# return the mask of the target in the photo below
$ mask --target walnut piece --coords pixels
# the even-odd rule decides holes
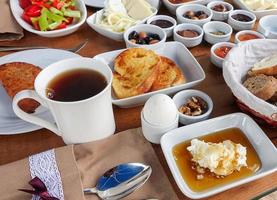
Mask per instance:
[[[203,114],[208,111],[208,106],[206,102],[201,98],[196,96],[194,96],[189,99],[188,99],[186,103],[179,108],[179,112],[180,112],[186,115],[191,116],[198,116]]]

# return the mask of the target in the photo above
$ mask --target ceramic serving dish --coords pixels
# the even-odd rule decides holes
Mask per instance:
[[[250,11],[242,10],[234,10],[230,12],[228,18],[228,24],[231,25],[232,28],[237,31],[245,30],[249,30],[253,29],[255,24],[256,18],[256,16],[252,13]],[[235,18],[231,17],[238,14],[242,14],[247,16],[251,18],[252,20],[248,22],[239,21],[234,19]]]
[[[259,20],[258,31],[259,32],[265,36],[266,38],[271,39],[277,39],[277,22],[276,24],[277,19],[277,15],[268,15],[263,17]]]
[[[244,114],[240,113],[236,113],[211,119],[201,122],[186,126],[170,131],[161,137],[161,146],[167,162],[175,180],[181,191],[188,197],[194,199],[198,199],[208,197],[232,188],[255,180],[277,171],[277,156],[271,156],[277,154],[276,148],[269,139],[259,126],[248,116]],[[187,184],[185,180],[183,179],[175,161],[172,150],[174,146],[182,142],[186,141],[219,131],[228,128],[239,128],[244,134],[255,149],[258,155],[261,162],[261,168],[256,172],[252,175],[217,187],[209,189],[205,191],[201,192],[195,192],[190,189]]]
[[[232,5],[231,4],[227,2],[217,1],[213,1],[211,2],[206,6],[212,10],[213,14],[212,20],[219,21],[223,21],[228,19],[228,16],[230,12],[234,9]],[[224,5],[228,10],[224,12],[220,12],[215,10],[213,10],[213,6],[214,7],[218,5]]]
[[[246,42],[242,42],[235,46],[227,55],[223,64],[223,75],[226,83],[231,90],[233,94],[239,102],[239,105],[243,105],[243,107],[240,106],[244,111],[248,113],[267,124],[274,127],[277,127],[277,107],[259,98],[254,95],[244,87],[242,83],[244,81],[248,71],[252,68],[255,63],[261,60],[266,57],[276,54],[277,50],[277,41],[269,39],[260,39],[256,40],[251,40]]]
[[[150,24],[156,20],[166,20],[172,23],[173,25],[170,27],[166,28],[162,28],[166,33],[167,37],[171,37],[173,34],[173,30],[176,26],[177,25],[177,21],[174,18],[167,15],[158,15],[154,16],[147,20],[147,24]]]
[[[205,79],[205,74],[201,66],[187,48],[182,44],[178,42],[166,42],[163,47],[162,47],[154,51],[159,55],[165,56],[176,62],[184,74],[187,80],[187,83],[168,88],[131,97],[122,99],[117,99],[113,93],[112,96],[112,100],[113,104],[117,105],[117,106],[126,108],[141,105],[147,101],[153,94],[161,93],[170,95],[184,89],[190,88],[198,84]],[[112,51],[95,56],[94,58],[99,59],[108,64],[113,71],[114,64],[114,60],[118,54],[126,49],[122,49],[120,50]]]
[[[250,30],[243,30],[245,31],[240,31],[236,33],[235,38],[235,43],[243,42],[245,41],[240,41],[239,37],[240,39],[240,35],[241,36],[245,34],[251,34],[256,36],[260,38],[256,38],[259,39],[265,39],[264,35],[263,35],[260,33],[256,31]]]
[[[225,59],[215,54],[215,50],[218,48],[223,47],[229,47],[233,48],[235,45],[234,43],[228,42],[219,42],[221,43],[217,43],[212,46],[210,50],[210,56],[211,54],[210,59],[211,61],[216,67],[221,68],[222,68],[223,63]]]
[[[270,15],[276,15],[277,13],[277,9],[263,10],[258,11],[254,11],[250,9],[240,0],[236,0],[232,1],[236,4],[236,6],[240,8],[241,9],[247,10],[251,12],[256,15],[257,19],[259,19],[265,16]]]
[[[108,29],[106,29],[101,26],[97,24],[96,23],[96,18],[97,14],[100,16],[102,16],[104,11],[104,9],[98,11],[92,15],[88,17],[86,21],[91,28],[101,35],[102,35],[113,40],[119,41],[123,41],[124,37],[123,38],[124,32],[115,32]],[[145,23],[148,19],[156,15],[158,11],[155,7],[150,8],[152,9],[153,14],[146,18],[142,20],[137,22],[137,24],[141,24]],[[151,6],[153,6],[152,4]]]
[[[217,21],[212,21],[205,24],[204,24],[203,28],[204,34],[205,32],[204,38],[208,43],[213,44],[221,42],[226,42],[230,40],[232,32],[233,32],[232,27],[228,24],[223,22]],[[219,31],[225,34],[221,35],[213,34]]]
[[[19,25],[24,29],[29,32],[39,35],[39,36],[52,38],[53,37],[58,37],[68,35],[76,31],[86,20],[87,16],[87,12],[85,4],[83,0],[76,0],[76,5],[77,9],[81,11],[81,17],[78,22],[74,23],[63,29],[50,31],[40,31],[36,30],[29,24],[22,19],[21,16],[23,12],[23,9],[20,7],[19,2],[18,0],[10,0],[10,7],[13,15]]]

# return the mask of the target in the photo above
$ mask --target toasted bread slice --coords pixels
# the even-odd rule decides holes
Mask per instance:
[[[36,77],[41,70],[40,68],[34,65],[22,62],[14,62],[10,63],[4,64],[0,66],[0,81],[10,97],[12,98],[19,92],[26,89],[34,89],[34,82]],[[30,99],[24,99],[19,102],[19,107],[23,110],[28,113],[33,113],[38,106],[40,105],[37,101]]]
[[[124,51],[117,56],[115,60],[114,68],[113,89],[117,98],[124,98],[133,96],[145,93],[149,91],[158,74],[158,69],[161,62],[160,57],[150,50],[139,48],[132,48]]]
[[[159,68],[159,72],[157,77],[154,82],[151,88],[151,91],[154,91],[166,88],[180,84],[187,82],[180,68],[176,64],[175,62],[170,59],[166,57],[161,56],[161,63]]]
[[[254,67],[247,73],[251,76],[254,76],[260,74],[262,74],[270,76],[276,76],[277,74],[277,54],[272,56],[271,56],[263,59],[259,62],[254,65]]]
[[[250,77],[246,80],[243,84],[248,90],[256,96],[264,100],[268,100],[273,97],[276,91],[277,85],[277,79],[276,79],[272,76],[268,76],[261,74],[261,75]]]

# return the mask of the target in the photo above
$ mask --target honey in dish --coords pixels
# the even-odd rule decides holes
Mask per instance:
[[[204,177],[206,178],[199,180],[196,178],[198,174],[197,171],[192,169],[193,163],[191,160],[192,157],[190,153],[186,148],[191,145],[191,140],[175,145],[173,149],[173,154],[177,165],[183,178],[189,187],[192,191],[199,192],[229,183],[234,181],[251,175],[258,171],[261,166],[260,160],[255,150],[247,138],[240,129],[236,128],[230,128],[204,136],[198,138],[199,140],[203,140],[206,142],[210,142],[217,143],[222,142],[225,140],[230,140],[235,143],[239,143],[247,148],[247,163],[248,167],[242,167],[239,172],[236,171],[229,175],[223,178],[217,178],[211,173],[205,171]]]

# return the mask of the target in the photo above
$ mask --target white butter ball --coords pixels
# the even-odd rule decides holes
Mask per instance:
[[[162,94],[158,94],[153,96],[145,103],[145,105],[143,109],[143,114],[145,121],[153,125],[160,126],[165,126],[171,124],[176,118],[178,114],[178,111],[176,106],[174,102],[169,96]]]

